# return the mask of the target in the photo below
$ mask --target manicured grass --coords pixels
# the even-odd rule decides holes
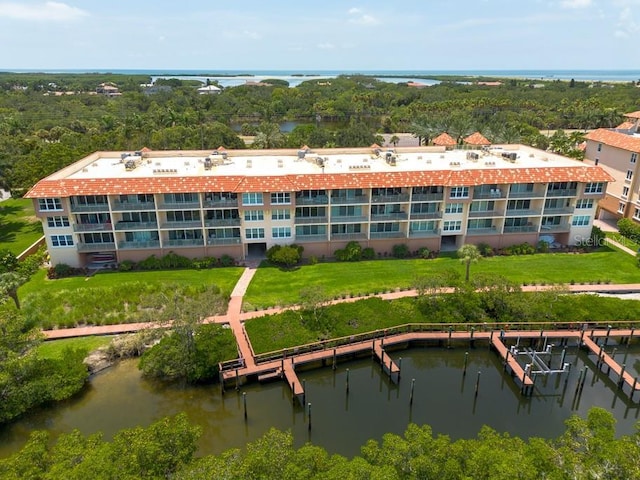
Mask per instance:
[[[23,313],[43,328],[72,327],[83,325],[100,325],[163,320],[163,312],[168,302],[177,302],[190,297],[207,307],[206,315],[224,314],[228,298],[243,269],[234,267],[205,270],[179,270],[167,271],[112,273],[103,272],[90,277],[75,277],[56,280],[48,280],[44,271],[40,271],[19,289]]]
[[[100,347],[108,345],[113,338],[113,336],[90,336],[88,337],[82,337],[65,339],[53,340],[44,342],[37,347],[37,351],[40,357],[44,358],[57,359],[62,359],[66,349],[83,349],[87,354],[99,348]]]
[[[464,265],[453,255],[431,260],[416,259],[406,260],[378,260],[347,263],[319,263],[288,271],[273,267],[260,267],[256,273],[245,296],[245,309],[264,308],[279,305],[288,305],[297,303],[300,290],[309,285],[319,285],[323,287],[327,295],[332,298],[345,294],[361,294],[411,287],[417,277],[453,272],[464,278]],[[471,266],[471,275],[486,274],[501,275],[519,284],[564,283],[586,283],[590,282],[633,283],[640,282],[640,272],[633,257],[616,249],[604,247],[594,252],[582,254],[559,253],[539,254],[523,256],[497,257],[484,258]]]
[[[606,232],[606,237],[611,239],[624,246],[636,252],[640,249],[640,244],[624,236],[617,232]]]
[[[43,234],[41,222],[36,218],[33,206],[32,201],[28,199],[8,199],[0,203],[0,249],[7,249],[17,256],[39,239]]]
[[[294,311],[252,319],[244,323],[254,351],[258,354],[290,348],[323,340],[345,337],[411,323],[429,323],[447,325],[458,322],[465,322],[465,313],[469,310],[461,305],[464,301],[446,294],[439,305],[446,305],[437,314],[429,313],[429,307],[423,312],[419,307],[419,300],[415,298],[404,298],[392,301],[385,301],[379,298],[372,298],[351,303],[340,303],[325,308],[322,317],[325,325],[322,331],[312,328],[308,321],[303,321],[299,313]],[[637,322],[640,317],[640,302],[636,300],[629,300],[585,294],[579,295],[563,295],[559,297],[538,297],[541,308],[533,307],[535,300],[532,293],[517,293],[523,298],[515,297],[517,302],[524,302],[544,315],[540,318],[535,314],[529,321],[588,322],[604,323],[618,321]],[[520,318],[512,318],[508,322],[528,321]],[[487,316],[486,321],[495,321]],[[452,318],[458,319],[451,323]]]

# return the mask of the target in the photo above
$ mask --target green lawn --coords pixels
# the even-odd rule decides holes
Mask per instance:
[[[13,254],[18,255],[40,238],[43,234],[41,222],[35,216],[33,205],[31,199],[8,199],[0,203],[0,249],[9,249]]]
[[[640,248],[640,244],[624,236],[617,232],[606,232],[606,237],[609,238],[630,249],[637,252]]]
[[[256,273],[245,296],[245,310],[280,305],[296,304],[300,290],[309,285],[321,285],[329,297],[336,297],[345,294],[356,294],[372,293],[413,286],[414,278],[452,271],[464,278],[464,265],[454,255],[430,260],[417,259],[405,260],[378,260],[349,263],[321,263],[305,266],[287,272],[276,267],[260,267]],[[616,283],[640,283],[640,272],[633,257],[616,249],[604,247],[592,253],[581,254],[559,253],[539,254],[524,256],[505,256],[484,258],[471,266],[471,275],[484,274],[494,274],[501,275],[517,283],[585,283],[598,281]]]
[[[63,357],[64,352],[67,348],[74,349],[82,349],[89,353],[99,348],[100,347],[108,345],[114,337],[112,336],[91,336],[87,337],[81,337],[48,341],[44,342],[37,347],[37,352],[41,358],[59,359]]]
[[[210,315],[221,314],[226,310],[226,301],[243,270],[240,266],[205,270],[182,270],[139,272],[102,272],[90,277],[74,277],[48,281],[45,270],[40,271],[18,290],[24,314],[43,328],[70,327],[88,324],[98,325],[160,320],[158,308],[170,301],[177,301],[187,297],[205,301],[220,297],[212,287],[217,285],[223,298],[206,313]]]

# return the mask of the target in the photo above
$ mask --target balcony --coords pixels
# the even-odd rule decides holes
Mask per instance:
[[[547,197],[575,197],[577,194],[577,189],[558,189],[556,190],[549,190],[547,193]]]
[[[317,234],[313,235],[296,235],[295,238],[296,242],[302,243],[309,242],[323,242],[327,241],[327,235],[325,234]]]
[[[115,243],[112,242],[108,243],[77,243],[77,251],[82,252],[100,252],[104,251],[115,250]]]
[[[421,202],[438,201],[442,201],[444,197],[444,193],[432,193],[428,194],[412,194],[411,197],[411,201],[414,202]]]
[[[404,238],[406,237],[406,233],[402,231],[394,231],[390,232],[370,232],[370,238],[373,239],[377,239],[398,238]]]
[[[442,218],[442,213],[441,211],[437,211],[435,212],[413,213],[410,214],[410,219],[413,220],[419,220],[438,219]]]
[[[123,241],[118,243],[118,248],[122,250],[127,249],[144,249],[159,248],[160,244],[159,240],[152,240],[148,241]]]
[[[221,237],[219,238],[208,238],[207,241],[207,245],[214,245],[212,246],[221,245],[236,245],[241,243],[241,238],[239,237]]]
[[[409,194],[397,194],[395,195],[372,195],[371,200],[372,203],[388,203],[409,202]]]
[[[308,217],[295,217],[294,222],[296,224],[319,224],[328,223],[328,217],[326,216],[312,216]]]
[[[368,203],[368,197],[363,195],[353,196],[348,197],[342,196],[331,196],[331,203],[335,205],[338,204],[351,204]]]
[[[475,218],[496,217],[500,217],[504,216],[504,211],[502,210],[487,210],[483,211],[470,211],[468,215],[471,218]]]
[[[199,220],[195,221],[177,221],[165,222],[161,224],[161,229],[187,229],[202,228],[202,222]]]
[[[365,240],[368,238],[367,237],[366,233],[332,233],[330,237],[332,241],[349,240]]]
[[[200,201],[193,201],[191,202],[164,202],[160,203],[158,207],[160,209],[181,210],[185,210],[200,209]]]
[[[541,198],[545,195],[544,191],[539,191],[536,190],[532,191],[509,191],[509,199],[535,198]]]
[[[563,223],[550,225],[543,225],[539,228],[541,233],[548,232],[569,232],[571,228],[571,224],[564,222]]]
[[[506,233],[528,233],[537,232],[538,230],[538,226],[536,225],[528,225],[526,226],[505,226],[503,232]]]
[[[295,204],[299,206],[310,205],[328,205],[329,201],[329,197],[326,195],[320,195],[313,197],[295,197]]]
[[[196,239],[177,239],[167,240],[163,241],[163,247],[194,247],[204,246],[204,238],[198,238]]]
[[[544,210],[544,215],[566,215],[573,214],[575,209],[574,207],[563,207],[557,208],[545,207]]]
[[[440,235],[440,229],[433,229],[429,230],[410,230],[409,233],[409,238],[423,238],[436,237]]]
[[[112,211],[144,211],[155,210],[155,202],[128,202],[112,201]]]
[[[490,200],[493,199],[503,199],[507,197],[507,189],[491,189],[489,190],[474,190],[473,195],[473,200],[486,199]]]
[[[215,227],[236,226],[240,226],[241,223],[240,218],[227,218],[225,219],[205,219],[204,223],[206,227]]]
[[[74,224],[73,227],[74,232],[83,232],[104,231],[111,231],[113,227],[111,223],[96,223],[94,224]]]
[[[71,204],[70,211],[73,213],[100,212],[109,212],[109,206],[107,202],[102,204],[84,205]]]
[[[507,209],[505,215],[507,217],[515,217],[513,216],[521,217],[536,216],[541,214],[541,209]]]
[[[331,224],[340,223],[359,223],[368,221],[368,217],[363,215],[355,216],[351,216],[331,215]]]
[[[138,222],[120,221],[115,224],[115,230],[119,231],[134,230],[157,230],[157,222]]]
[[[238,207],[238,199],[225,198],[221,199],[204,200],[202,205],[206,208],[217,208]]]
[[[393,213],[377,214],[371,214],[371,221],[378,221],[399,220],[407,220],[409,215],[405,212],[391,212]]]
[[[491,227],[487,228],[468,228],[467,231],[467,235],[493,235],[498,233],[497,228],[495,227]]]

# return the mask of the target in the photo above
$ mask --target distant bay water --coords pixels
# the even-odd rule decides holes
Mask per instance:
[[[628,82],[640,80],[640,70],[553,70],[549,69],[531,70],[362,70],[230,70],[204,69],[58,69],[38,70],[34,69],[8,70],[0,69],[0,71],[12,71],[18,73],[103,73],[148,75],[152,81],[157,78],[188,78],[201,81],[215,80],[223,87],[242,85],[247,81],[258,81],[271,78],[286,80],[293,87],[304,81],[328,79],[343,75],[361,74],[396,83],[414,81],[426,84],[434,84],[439,82],[425,77],[453,76],[510,78],[523,78],[535,80],[565,80],[615,82]]]

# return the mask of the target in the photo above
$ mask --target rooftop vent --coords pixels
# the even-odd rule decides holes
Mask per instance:
[[[208,157],[204,159],[204,169],[207,170],[211,170],[211,169],[213,165],[212,159]]]
[[[247,159],[246,164],[246,168],[252,168],[252,159]]]

